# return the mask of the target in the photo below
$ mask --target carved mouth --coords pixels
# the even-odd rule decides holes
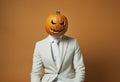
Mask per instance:
[[[60,30],[58,30],[50,28],[50,31],[56,33],[62,32],[64,29]]]

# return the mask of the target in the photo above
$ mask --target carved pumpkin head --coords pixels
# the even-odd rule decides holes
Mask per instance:
[[[51,35],[55,35],[56,36],[57,35],[58,36],[62,35],[66,32],[68,27],[68,23],[67,19],[64,15],[60,14],[60,11],[56,11],[56,14],[52,14],[47,17],[45,25],[46,29],[46,32]]]

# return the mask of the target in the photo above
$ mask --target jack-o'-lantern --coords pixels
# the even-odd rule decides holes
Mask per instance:
[[[58,35],[56,36],[62,35],[67,31],[68,25],[68,21],[66,17],[64,15],[60,14],[60,11],[56,11],[56,14],[52,14],[47,17],[45,25],[46,29],[46,32],[51,35]]]

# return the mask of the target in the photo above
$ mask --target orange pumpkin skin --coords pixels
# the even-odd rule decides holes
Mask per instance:
[[[61,12],[57,11],[56,14],[52,14],[47,17],[45,25],[46,29],[46,32],[51,35],[59,36],[64,34],[67,30],[68,26],[68,21],[66,17],[63,15],[59,13]]]

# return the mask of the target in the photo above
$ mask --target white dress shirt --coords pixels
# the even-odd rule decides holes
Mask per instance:
[[[54,37],[56,36],[49,35],[49,37],[51,44],[51,48],[54,61],[58,69],[60,65],[60,58],[62,50],[62,46],[60,40],[62,40],[62,36],[60,36]],[[53,81],[56,82],[63,82],[59,79],[55,80],[57,81]]]

